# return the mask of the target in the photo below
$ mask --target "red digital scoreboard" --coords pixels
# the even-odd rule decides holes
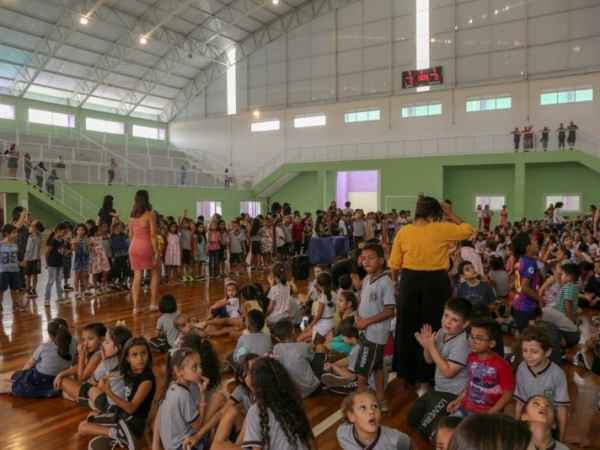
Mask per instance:
[[[443,80],[442,66],[435,67],[402,72],[402,87],[403,89],[441,84]]]

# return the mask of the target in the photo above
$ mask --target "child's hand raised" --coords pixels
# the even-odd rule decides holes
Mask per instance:
[[[201,393],[205,393],[206,392],[208,388],[210,383],[209,379],[205,377],[201,377],[201,381],[198,384],[199,389]]]
[[[435,346],[435,340],[438,333],[433,333],[430,325],[426,324],[421,328],[421,332],[414,333],[416,339],[422,347],[428,350]]]

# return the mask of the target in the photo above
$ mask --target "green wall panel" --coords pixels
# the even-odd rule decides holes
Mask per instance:
[[[282,203],[287,202],[291,204],[293,210],[298,210],[302,213],[306,212],[310,212],[314,213],[317,209],[323,209],[321,202],[318,201],[319,197],[318,190],[318,174],[315,170],[307,172],[302,172],[280,189],[268,199],[270,204],[277,202]]]
[[[515,189],[515,174],[514,165],[499,165],[460,166],[444,167],[444,199],[449,198],[452,202],[453,208],[458,215],[469,223],[476,224],[476,219],[474,209],[474,196],[483,194],[498,195],[504,195],[509,213],[509,220],[516,220],[510,213],[514,211]],[[496,224],[498,219],[497,213],[492,219],[492,224]]]

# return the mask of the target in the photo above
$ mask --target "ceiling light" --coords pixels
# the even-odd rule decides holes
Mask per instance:
[[[140,43],[142,44],[146,44],[147,43],[147,39],[145,37],[141,37],[140,39]]]
[[[272,2],[275,6],[276,5],[279,3],[279,0],[272,0]]]
[[[83,15],[80,19],[80,23],[84,25],[86,25],[88,23],[88,19],[85,17]]]
[[[261,114],[260,113],[258,110],[255,110],[253,113],[254,116],[257,117]]]

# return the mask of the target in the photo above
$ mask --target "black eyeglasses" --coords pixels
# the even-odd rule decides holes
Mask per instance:
[[[479,336],[473,336],[472,334],[468,334],[467,337],[468,340],[471,341],[475,342],[476,344],[480,344],[483,342],[489,342],[493,339],[486,339]]]

